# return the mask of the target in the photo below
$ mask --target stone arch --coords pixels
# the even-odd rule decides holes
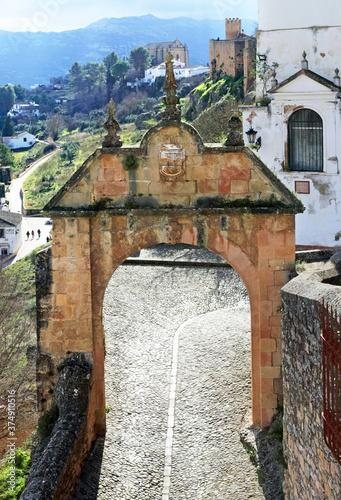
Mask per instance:
[[[47,205],[46,212],[53,219],[52,284],[48,300],[48,318],[41,323],[39,347],[42,355],[50,355],[57,365],[69,352],[86,352],[93,356],[94,367],[91,378],[90,401],[87,423],[90,439],[105,431],[104,349],[102,314],[104,292],[115,269],[128,257],[143,248],[160,243],[186,243],[204,247],[220,255],[233,266],[244,282],[248,291],[251,306],[253,419],[256,424],[269,425],[281,399],[281,388],[280,289],[287,282],[295,260],[294,215],[304,209],[301,204],[247,147],[216,144],[204,144],[199,134],[192,126],[175,120],[172,113],[171,118],[165,119],[146,133],[141,143],[133,147],[123,147],[113,132],[107,136],[113,141],[104,140],[105,147],[96,151]],[[118,125],[112,114],[110,118],[115,130]]]
[[[96,422],[98,429],[104,430],[105,402],[104,357],[104,338],[102,309],[105,291],[112,276],[120,265],[131,255],[144,248],[161,243],[185,243],[198,246],[197,229],[192,220],[188,220],[187,224],[174,240],[167,233],[167,225],[160,231],[146,230],[140,238],[135,236],[125,246],[123,242],[129,240],[123,233],[121,242],[119,239],[116,244],[119,248],[124,246],[124,251],[116,261],[108,260],[97,272],[97,276],[93,288],[94,297],[93,310],[94,337],[93,341],[94,349],[94,382],[96,386],[96,399],[101,402],[103,408],[97,408],[99,412],[99,417]],[[208,229],[206,241],[202,246],[224,258],[237,272],[246,287],[249,297],[251,312],[251,348],[252,354],[251,358],[252,374],[252,401],[253,421],[257,424],[264,422],[264,414],[262,417],[261,399],[260,342],[260,312],[259,308],[260,300],[259,278],[256,268],[249,258],[240,247],[224,236]],[[176,226],[184,226],[181,222],[172,217],[173,231],[177,231]]]

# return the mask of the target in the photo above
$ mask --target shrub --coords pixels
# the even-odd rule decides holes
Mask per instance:
[[[44,146],[43,150],[43,154],[45,155],[55,150],[56,149],[56,145],[54,143],[50,143],[52,144],[49,144],[45,146]]]
[[[0,498],[3,500],[10,500],[19,498],[25,486],[25,482],[28,475],[31,464],[31,451],[24,448],[17,448],[15,452],[14,465],[11,457],[7,457],[0,471]],[[13,465],[15,468],[15,491],[13,492],[9,490],[9,482]]]

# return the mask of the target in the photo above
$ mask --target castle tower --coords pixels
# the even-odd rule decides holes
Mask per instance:
[[[241,19],[237,18],[230,18],[225,20],[226,40],[230,40],[234,38],[240,34],[241,32]]]

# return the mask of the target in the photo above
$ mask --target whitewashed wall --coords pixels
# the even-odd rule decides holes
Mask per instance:
[[[11,254],[17,252],[21,244],[22,240],[22,222],[16,227],[4,227],[4,237],[0,239],[0,247],[9,247],[8,253]],[[0,227],[1,229],[1,222]]]
[[[244,133],[252,126],[261,138],[262,145],[257,154],[290,190],[295,191],[295,181],[309,181],[310,194],[298,194],[306,208],[305,212],[296,216],[296,245],[330,247],[341,246],[341,178],[340,174],[341,162],[341,114],[340,99],[337,92],[303,75],[294,80],[273,94],[269,94],[272,100],[268,107],[254,107],[244,108],[243,115]],[[259,0],[259,30],[257,48],[258,54],[267,54],[267,61],[270,65],[274,62],[279,64],[276,77],[279,83],[301,70],[302,52],[306,51],[310,70],[328,79],[332,84],[336,66],[341,69],[341,10],[335,0],[326,0],[322,3],[317,0],[286,0],[286,2],[276,2],[268,0]],[[295,110],[300,107],[312,109],[322,117],[324,133],[324,157],[323,172],[287,172],[286,146],[288,137],[288,119]],[[262,93],[262,83],[258,81],[256,91],[258,98]],[[267,88],[272,86],[269,80]]]
[[[35,144],[36,140],[35,136],[27,132],[15,137],[4,137],[3,139],[3,143],[13,150],[15,149],[28,148]]]
[[[288,29],[317,26],[327,27],[341,25],[341,12],[340,5],[338,0],[310,0],[287,0],[283,1],[275,0],[258,0],[259,12],[259,30],[269,30]]]

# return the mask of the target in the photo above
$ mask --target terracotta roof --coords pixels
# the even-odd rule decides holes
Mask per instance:
[[[17,213],[10,212],[4,211],[0,211],[0,225],[1,227],[18,226],[22,220],[22,215]]]
[[[333,91],[340,91],[341,87],[337,86],[331,81],[324,77],[308,69],[302,69],[297,72],[276,86],[267,91],[270,93],[274,93],[278,91],[278,90],[297,78],[302,75],[304,75],[308,77]]]

